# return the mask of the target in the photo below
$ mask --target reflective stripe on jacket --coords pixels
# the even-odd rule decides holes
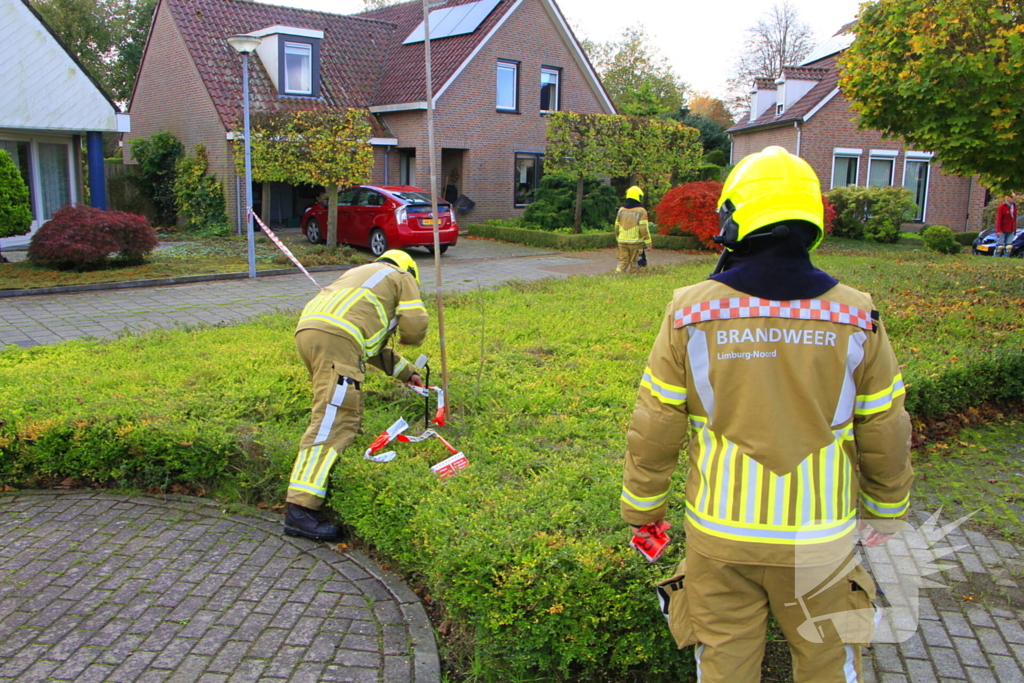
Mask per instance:
[[[896,519],[908,512],[912,471],[909,461],[910,423],[903,406],[905,387],[883,325],[873,318],[870,296],[840,284],[817,299],[785,302],[760,300],[711,280],[675,291],[643,375],[629,432],[621,504],[623,517],[632,524],[645,524],[666,516],[670,480],[684,442],[689,437],[686,507],[687,547],[721,561],[792,566],[796,546],[827,554],[848,541],[856,523],[858,495],[864,518]]]
[[[420,292],[413,276],[387,263],[371,263],[348,271],[306,304],[300,316],[296,330],[317,329],[335,334],[345,334],[355,339],[363,348],[366,358],[371,360],[380,355],[389,336],[397,329],[402,343],[417,346],[424,340],[428,325],[428,317],[420,297]],[[404,380],[412,373],[405,360],[395,354],[397,364],[391,374]],[[407,377],[400,377],[407,371]]]
[[[616,218],[615,227],[616,239],[619,244],[635,244],[644,243],[647,247],[651,247],[651,239],[647,211],[642,207],[628,208],[620,207]]]

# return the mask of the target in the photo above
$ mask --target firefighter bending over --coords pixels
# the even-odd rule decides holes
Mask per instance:
[[[361,432],[363,405],[362,383],[367,362],[400,381],[423,386],[414,366],[385,344],[396,329],[401,343],[418,347],[427,333],[428,317],[420,297],[418,267],[410,255],[400,250],[388,250],[372,263],[349,270],[305,305],[297,325],[295,339],[299,354],[309,371],[313,385],[313,401],[310,424],[302,438],[289,482],[284,528],[285,534],[329,541],[338,537],[341,528],[323,518],[320,510],[325,500],[329,472],[337,457]]]
[[[871,640],[874,584],[862,567],[850,560],[860,515],[871,527],[864,540],[869,546],[885,542],[907,512],[913,475],[909,459],[910,422],[904,407],[904,386],[899,367],[870,295],[844,285],[811,264],[809,254],[823,239],[823,207],[818,179],[809,164],[778,146],[744,158],[729,175],[719,200],[720,242],[727,248],[710,279],[675,291],[644,371],[629,431],[621,501],[622,517],[635,528],[666,517],[670,478],[689,435],[685,491],[686,558],[672,584],[670,622],[678,647],[694,645],[701,682],[759,682],[769,608],[790,644],[796,683],[859,681],[860,647]],[[801,585],[800,578],[820,570],[824,585]]]

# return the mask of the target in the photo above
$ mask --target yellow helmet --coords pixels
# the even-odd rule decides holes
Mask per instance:
[[[391,263],[397,266],[402,270],[409,272],[413,275],[417,283],[420,282],[418,266],[413,258],[405,251],[396,249],[392,249],[385,252],[375,260],[378,261],[383,261]]]
[[[625,195],[627,199],[632,199],[636,201],[641,201],[644,195],[642,189],[638,186],[635,185],[628,188]]]
[[[819,180],[815,172],[807,162],[779,146],[769,146],[760,152],[746,156],[733,168],[725,182],[717,205],[722,231],[719,241],[731,246],[743,240],[756,230],[773,224],[791,220],[804,221],[818,227],[817,235],[809,250],[816,248],[824,236],[824,212]]]

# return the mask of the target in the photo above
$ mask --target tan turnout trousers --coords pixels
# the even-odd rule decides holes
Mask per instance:
[[[286,498],[287,502],[311,509],[320,509],[325,499],[329,472],[340,453],[344,451],[362,431],[363,397],[361,386],[363,375],[360,369],[362,350],[357,342],[349,336],[333,334],[315,329],[300,330],[295,336],[298,351],[311,376],[313,387],[313,401],[309,425],[300,442],[300,449],[294,465]]]
[[[701,683],[757,683],[760,679],[769,609],[774,616],[789,645],[792,657],[794,680],[798,683],[851,683],[861,680],[861,646],[869,643],[873,630],[875,586],[869,575],[860,565],[821,592],[812,591],[798,599],[794,589],[798,582],[794,568],[725,563],[691,551],[673,578],[662,584],[662,595],[668,598],[667,610],[673,635],[680,648],[693,645]]]
[[[616,272],[622,272],[631,273],[638,272],[641,270],[637,265],[637,261],[644,246],[643,244],[630,244],[618,243],[617,250],[617,256],[618,260]]]

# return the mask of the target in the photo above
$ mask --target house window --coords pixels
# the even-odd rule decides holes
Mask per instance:
[[[550,67],[543,67],[541,70],[541,82],[540,109],[542,113],[560,110],[560,81],[561,69]]]
[[[503,61],[499,60],[497,64],[496,95],[496,110],[504,112],[518,112],[518,62]]]
[[[70,167],[69,163],[70,153],[69,145],[57,143],[45,143],[39,142],[38,148],[41,194],[43,215],[41,220],[49,220],[58,209],[70,203],[71,199]]]
[[[313,57],[313,48],[312,44],[284,41],[284,94],[313,95],[313,75],[312,71]]]
[[[542,170],[541,166],[542,154],[518,152],[515,155],[514,204],[518,207],[527,205],[535,201],[535,193],[538,186]]]
[[[844,149],[835,149],[834,154],[833,174],[831,188],[857,185],[860,150]]]
[[[871,150],[869,158],[868,187],[887,187],[892,185],[894,180],[894,175],[895,159],[898,154],[896,150]]]
[[[914,221],[924,221],[926,211],[929,175],[929,161],[925,159],[914,159],[908,158],[905,165],[904,176],[904,187],[910,191],[917,209]]]

